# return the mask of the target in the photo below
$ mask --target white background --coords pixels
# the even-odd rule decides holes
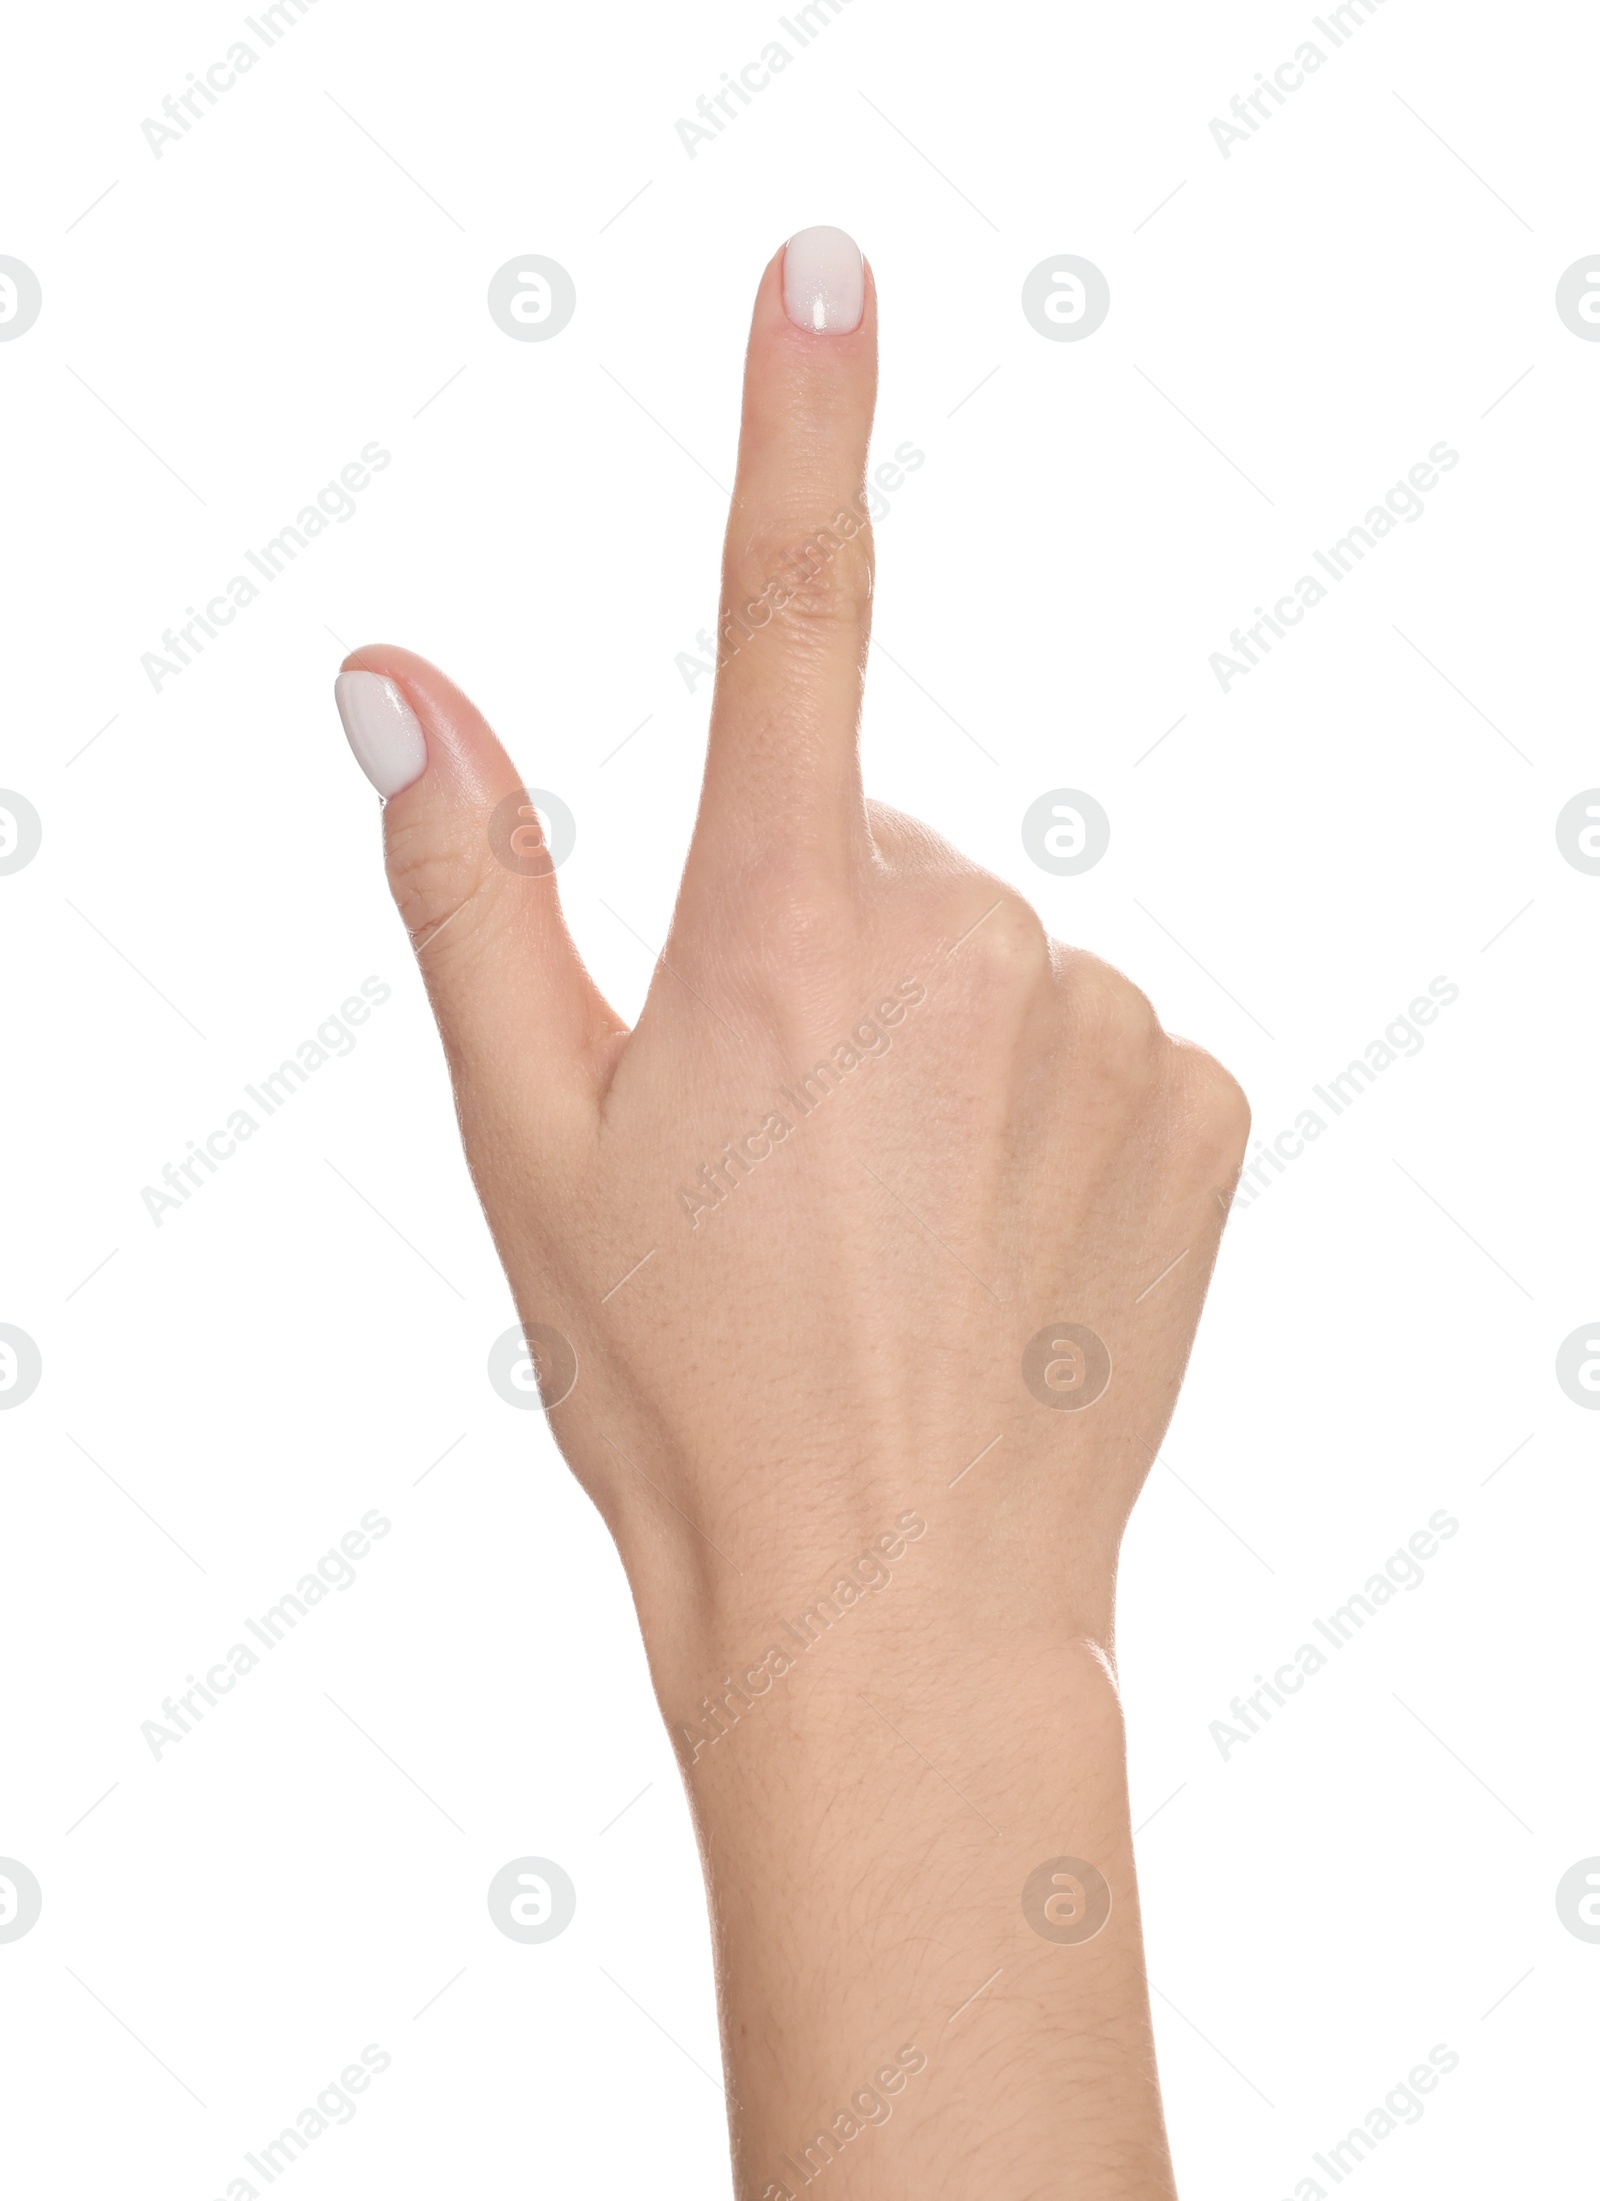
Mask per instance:
[[[1437,976],[1460,998],[1229,1230],[1183,1402],[1126,1549],[1119,1639],[1161,2069],[1185,2201],[1276,2201],[1437,2042],[1461,2065],[1355,2175],[1365,2197],[1553,2191],[1579,2162],[1600,1953],[1558,1922],[1556,1880],[1600,1845],[1594,1734],[1595,1420],[1556,1386],[1557,1345],[1600,1312],[1592,1151],[1597,880],[1561,859],[1555,814],[1600,776],[1593,693],[1598,349],[1557,319],[1556,278],[1600,243],[1593,142],[1594,27],[1579,12],[1388,0],[1337,52],[1299,7],[930,10],[855,0],[801,53],[767,6],[535,10],[322,0],[159,160],[139,126],[242,33],[227,5],[27,10],[6,32],[0,247],[38,272],[44,313],[1,357],[7,725],[1,778],[43,816],[43,852],[0,886],[9,1069],[0,1315],[39,1341],[45,1378],[4,1430],[2,1853],[39,1876],[43,1918],[0,1954],[1,2152],[29,2201],[110,2193],[208,2201],[370,2041],[393,2056],[355,2117],[284,2174],[301,2197],[728,2191],[705,1912],[687,1818],[615,1556],[536,1418],[505,1407],[483,1367],[512,1310],[458,1152],[444,1070],[329,688],[345,645],[403,640],[451,670],[579,822],[564,900],[603,989],[630,1012],[668,922],[707,718],[673,663],[711,618],[749,302],[761,264],[794,227],[837,221],[863,241],[882,293],[881,456],[910,439],[927,454],[879,528],[880,596],[865,732],[868,783],[1019,884],[1055,931],[1111,958],[1241,1077],[1268,1139]],[[393,1529],[328,1603],[158,1764],[140,1727],[374,1506]],[[1341,588],[1226,695],[1206,660],[1443,439],[1461,462]],[[158,1228],[140,1196],[370,974],[394,989],[358,1039]],[[1274,1723],[1224,1761],[1207,1730],[1441,1507],[1460,1531]],[[288,573],[158,694],[141,659],[373,439],[393,461]],[[492,1872],[528,1852],[560,1861],[579,1889],[575,1924],[546,1947],[505,1940],[483,1902]],[[1113,821],[1109,855],[1080,879],[1046,876],[1018,837],[1027,804],[1061,785],[1091,790]],[[558,340],[511,343],[484,309],[490,274],[530,250],[572,271],[579,309]],[[1112,313],[1090,341],[1046,343],[1018,307],[1027,271],[1066,250],[1106,271]],[[1328,62],[1226,160],[1207,124],[1311,35]],[[794,64],[691,160],[673,125],[778,35]]]

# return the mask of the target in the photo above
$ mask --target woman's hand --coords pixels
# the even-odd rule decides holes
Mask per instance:
[[[714,1916],[740,2195],[796,2194],[825,2161],[835,2196],[1170,2194],[1145,2007],[1112,1658],[1113,1583],[1120,1535],[1173,1407],[1247,1135],[1244,1097],[1211,1057],[1163,1032],[1143,994],[1095,957],[1050,942],[1026,902],[919,823],[864,799],[856,747],[873,575],[863,487],[875,388],[876,297],[853,244],[827,229],[794,238],[762,277],[749,346],[738,476],[725,547],[719,670],[701,804],[669,938],[633,1031],[600,998],[563,923],[543,837],[511,762],[471,703],[431,665],[387,645],[355,652],[338,683],[346,729],[383,794],[388,875],[423,968],[448,1056],[469,1160],[544,1381],[557,1440],[616,1537],[700,1827]],[[1097,1931],[1094,1882],[1035,1869],[1065,1859],[1093,1866],[1112,1904]]]

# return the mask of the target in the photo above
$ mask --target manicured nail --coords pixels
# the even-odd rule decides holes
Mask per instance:
[[[349,745],[366,776],[383,798],[396,795],[420,777],[427,764],[427,749],[421,726],[394,680],[373,672],[357,670],[340,673],[335,682],[336,702]]]
[[[783,277],[784,302],[787,315],[797,326],[818,333],[846,333],[859,327],[864,307],[864,265],[860,249],[848,234],[832,226],[817,226],[796,233],[786,244]]]

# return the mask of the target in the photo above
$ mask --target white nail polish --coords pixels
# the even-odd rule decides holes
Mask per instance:
[[[336,703],[351,750],[371,783],[385,799],[397,794],[419,778],[428,763],[425,739],[419,722],[394,681],[374,672],[356,670],[340,673],[335,682]]]
[[[860,249],[848,234],[835,227],[819,226],[797,232],[786,244],[783,274],[784,307],[790,320],[800,327],[816,333],[848,333],[859,326],[864,308],[864,265]]]

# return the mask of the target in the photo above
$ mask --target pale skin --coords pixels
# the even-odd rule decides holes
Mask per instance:
[[[1116,1679],[1113,1594],[1121,1535],[1174,1407],[1249,1129],[1243,1094],[1209,1054],[1164,1032],[1143,993],[1099,959],[1049,940],[1028,903],[924,826],[863,796],[857,742],[873,580],[870,530],[857,524],[877,375],[875,288],[855,330],[819,334],[785,317],[779,252],[755,299],[722,605],[743,619],[717,678],[701,803],[668,941],[633,1030],[600,997],[561,918],[556,879],[510,871],[490,853],[486,821],[522,780],[480,714],[440,671],[398,647],[364,648],[346,666],[395,681],[426,735],[427,768],[385,806],[387,873],[423,970],[449,1061],[467,1156],[524,1325],[556,1328],[576,1347],[580,1377],[550,1418],[558,1444],[614,1535],[696,1819],[713,1925],[736,2191],[742,2201],[781,2201],[818,2177],[833,2200],[1158,2201],[1174,2195],[1149,2019]],[[1111,1893],[1110,1915],[1090,1940],[1047,1939],[1023,1910],[1030,1874],[1061,1857],[1091,1863]],[[1110,1353],[1110,1382],[1080,1411],[1049,1403],[1077,1374],[1067,1347],[1040,1397],[1023,1375],[1029,1341],[1061,1323],[1092,1329]],[[1070,1886],[1047,1916],[1069,1922],[1082,1906]]]

